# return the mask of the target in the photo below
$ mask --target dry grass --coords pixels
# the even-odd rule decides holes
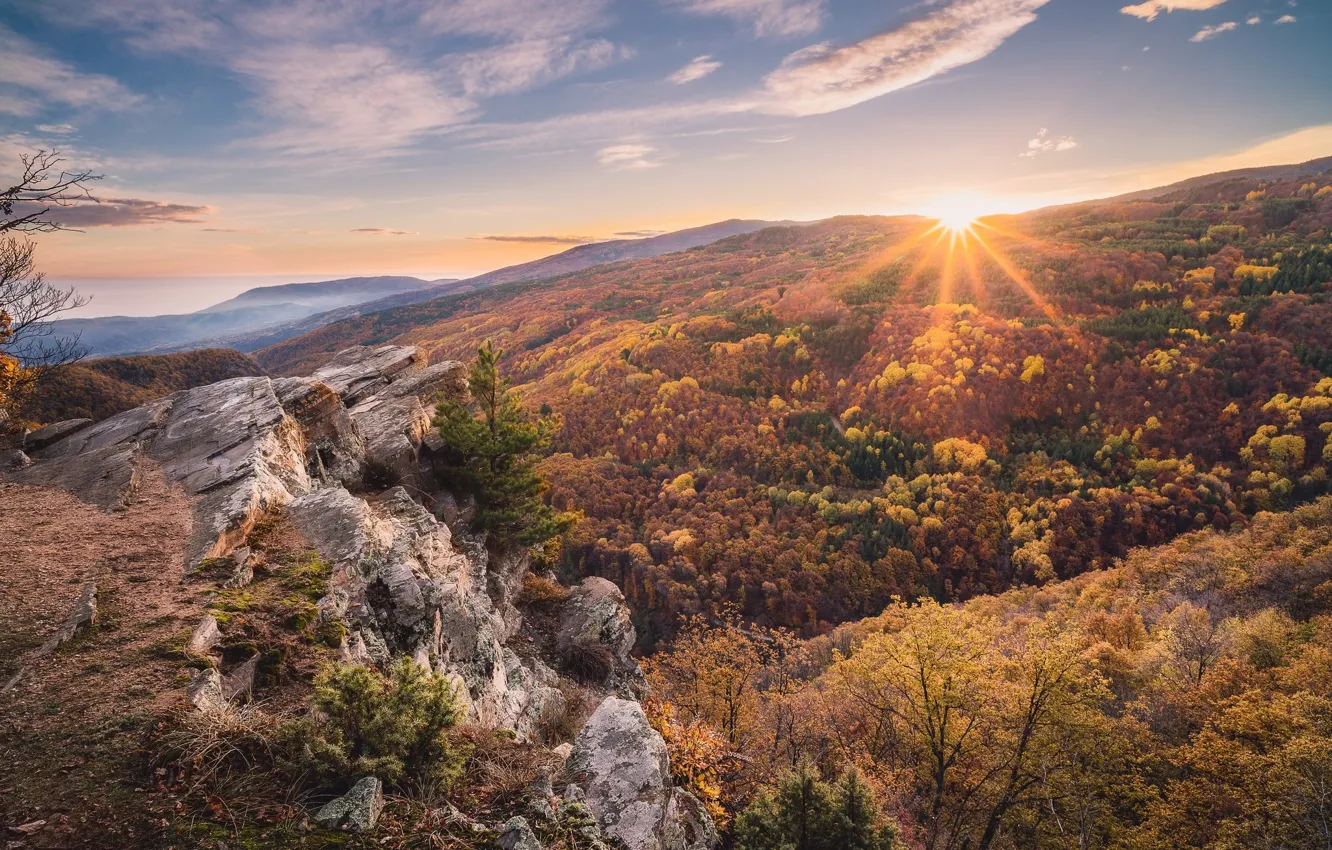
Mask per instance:
[[[572,591],[557,582],[529,573],[524,576],[523,583],[518,600],[520,605],[534,610],[549,611],[563,604],[569,597]]]
[[[561,644],[558,648],[560,663],[567,671],[582,682],[597,684],[604,683],[613,671],[613,656],[610,648],[594,638],[584,637]]]

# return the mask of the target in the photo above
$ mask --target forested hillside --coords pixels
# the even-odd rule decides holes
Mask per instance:
[[[260,375],[264,372],[252,358],[230,349],[204,349],[195,351],[162,355],[148,355],[95,359],[69,365],[54,371],[37,383],[33,392],[25,401],[21,416],[35,422],[47,423],[76,418],[103,419],[170,393],[235,377]]]
[[[856,766],[900,823],[906,847],[1117,848],[1136,850],[1187,848],[1320,848],[1328,846],[1326,789],[1332,753],[1332,608],[1332,497],[1289,513],[1258,515],[1243,532],[1200,531],[1153,550],[1140,550],[1116,568],[953,606],[894,604],[883,614],[804,643],[729,623],[692,623],[672,648],[651,658],[648,672],[681,751],[702,751],[718,807],[739,810],[763,787],[798,763],[812,763],[829,776]],[[737,830],[743,848],[774,846],[744,841],[743,816]]]
[[[1150,200],[1080,206],[987,221],[955,234],[916,219],[838,218],[808,226],[772,228],[691,251],[405,307],[334,325],[259,353],[268,369],[299,372],[347,343],[390,340],[423,344],[439,357],[466,357],[487,337],[506,350],[504,367],[530,398],[563,415],[563,432],[548,466],[556,505],[586,512],[564,552],[565,569],[605,575],[623,586],[651,639],[671,632],[680,616],[730,601],[752,620],[816,634],[844,621],[878,613],[895,596],[952,600],[1075,575],[1194,529],[1243,527],[1258,510],[1287,508],[1328,492],[1332,426],[1332,174],[1289,181],[1228,180]]]

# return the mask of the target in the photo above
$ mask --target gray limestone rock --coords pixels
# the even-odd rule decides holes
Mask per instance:
[[[223,698],[228,702],[252,698],[261,655],[256,653],[223,676],[222,689]]]
[[[187,689],[187,698],[199,711],[210,714],[225,711],[229,703],[224,695],[222,675],[215,668],[209,667],[200,671],[190,683]]]
[[[317,811],[313,819],[314,823],[326,829],[360,833],[368,832],[374,829],[384,804],[381,781],[373,775],[361,779],[344,795],[326,804]]]
[[[305,434],[307,470],[311,477],[321,481],[332,481],[348,486],[358,486],[362,479],[365,456],[365,442],[339,396],[328,384],[314,378],[295,377],[274,379],[274,390],[285,411],[299,423]]]
[[[622,843],[629,850],[708,850],[715,845],[716,833],[707,814],[688,793],[671,787],[669,760],[664,741],[648,722],[639,703],[610,696],[595,711],[577,737],[565,770],[570,779],[569,797],[584,803],[609,837]]]
[[[208,653],[220,642],[222,637],[218,623],[214,616],[206,613],[193,631],[185,646],[186,653],[194,655],[204,655]]]
[[[358,346],[341,351],[314,373],[313,378],[326,384],[341,397],[344,404],[349,408],[385,387],[390,383],[425,368],[428,358],[424,350],[414,346],[383,345],[374,347]]]
[[[499,850],[543,850],[541,845],[528,822],[524,817],[516,816],[511,818],[501,827],[500,832],[494,843]]]
[[[642,674],[637,661],[631,654],[637,636],[625,600],[620,589],[607,580],[599,577],[588,577],[574,590],[564,605],[557,643],[562,652],[579,645],[600,644],[609,656],[609,675],[605,684],[609,686],[624,684],[633,693],[642,689]]]

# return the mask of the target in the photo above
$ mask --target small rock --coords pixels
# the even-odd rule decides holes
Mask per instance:
[[[188,654],[195,655],[202,655],[206,654],[221,641],[222,637],[217,620],[210,614],[205,614],[192,633],[186,644],[185,649]]]
[[[362,833],[373,829],[383,808],[384,802],[381,782],[374,775],[361,779],[344,795],[328,803],[318,810],[313,819],[315,824],[326,829]]]
[[[462,812],[451,804],[446,802],[442,811],[445,823],[471,833],[474,838],[490,832],[485,826]]]
[[[10,827],[11,832],[18,834],[30,836],[35,834],[43,828],[48,822],[44,819],[32,821],[15,827]]]
[[[556,757],[561,765],[567,762],[573,750],[573,743],[566,742],[557,746],[552,749],[552,755]]]
[[[224,695],[222,676],[215,668],[206,668],[198,673],[188,686],[187,695],[190,702],[200,711],[204,713],[216,713],[226,710],[228,703]]]
[[[9,470],[18,470],[25,469],[33,463],[30,457],[21,450],[13,450],[6,452],[0,452],[0,469]]]
[[[520,816],[516,816],[509,819],[502,827],[499,836],[495,841],[495,846],[504,850],[543,850],[526,819]]]
[[[41,655],[46,655],[73,638],[79,629],[85,626],[95,624],[97,617],[97,585],[91,581],[84,584],[80,597],[58,630],[37,652]]]
[[[225,700],[231,702],[239,698],[248,698],[252,696],[258,667],[261,655],[256,653],[223,677],[222,693]]]

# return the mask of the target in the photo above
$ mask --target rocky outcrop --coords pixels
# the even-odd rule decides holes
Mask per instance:
[[[385,470],[404,482],[419,483],[420,447],[430,420],[424,404],[437,396],[466,397],[462,364],[447,362],[427,367],[425,352],[415,347],[349,348],[312,377],[274,380],[266,377],[239,378],[180,392],[90,426],[80,422],[62,423],[28,435],[33,463],[5,474],[8,481],[61,487],[105,508],[124,507],[132,497],[139,468],[154,462],[168,481],[179,484],[195,501],[195,522],[189,550],[193,564],[229,554],[240,543],[262,513],[325,486],[360,486],[368,469]]]
[[[344,662],[384,666],[405,657],[449,682],[472,723],[512,731],[521,741],[542,739],[551,719],[567,718],[566,678],[542,661],[536,643],[516,638],[523,620],[516,602],[530,563],[526,550],[501,548],[468,530],[475,502],[439,489],[431,465],[446,448],[430,427],[430,412],[438,398],[465,400],[468,386],[461,363],[427,364],[425,353],[415,347],[383,346],[347,350],[307,378],[239,378],[177,393],[96,424],[62,427],[33,443],[31,464],[1,471],[5,481],[59,487],[111,510],[129,505],[142,471],[153,466],[193,499],[188,559],[230,588],[249,583],[256,559],[244,540],[258,519],[277,508],[331,567],[327,593],[319,601],[316,627],[337,621],[325,634],[347,634],[340,651]],[[710,821],[697,799],[672,786],[665,746],[634,700],[611,697],[602,702],[573,744],[556,748],[572,780],[562,801],[545,781],[540,810],[495,830],[509,850],[536,850],[556,825],[576,822],[589,847],[601,847],[598,828],[630,850],[708,850],[716,839]],[[580,647],[604,662],[604,675],[584,680],[592,695],[640,693],[642,676],[631,654],[635,634],[622,593],[604,579],[587,579],[561,608],[556,647]],[[219,714],[256,695],[260,655],[223,662],[224,627],[206,615],[181,647],[197,667],[185,696],[200,711]],[[314,821],[333,829],[370,830],[383,800],[379,783],[370,776],[318,812]]]
[[[146,462],[156,463],[167,480],[180,485],[194,500],[194,526],[188,550],[194,564],[226,554],[241,542],[263,510],[280,505],[313,486],[304,463],[304,437],[298,424],[285,413],[268,378],[239,378],[180,392],[85,428],[37,453],[31,466],[7,476],[13,482],[59,486],[106,508],[122,507],[132,498],[139,467]]]
[[[580,731],[565,770],[571,779],[567,796],[585,803],[607,835],[631,850],[709,850],[718,842],[715,827],[701,803],[688,792],[671,786],[669,757],[663,740],[648,722],[639,703],[610,696],[604,700]]]
[[[574,590],[564,605],[562,623],[557,638],[558,650],[568,659],[576,653],[583,657],[604,658],[604,675],[602,683],[605,687],[620,690],[625,696],[641,695],[646,686],[638,663],[631,654],[637,636],[622,591],[609,581],[599,577],[588,577]]]

